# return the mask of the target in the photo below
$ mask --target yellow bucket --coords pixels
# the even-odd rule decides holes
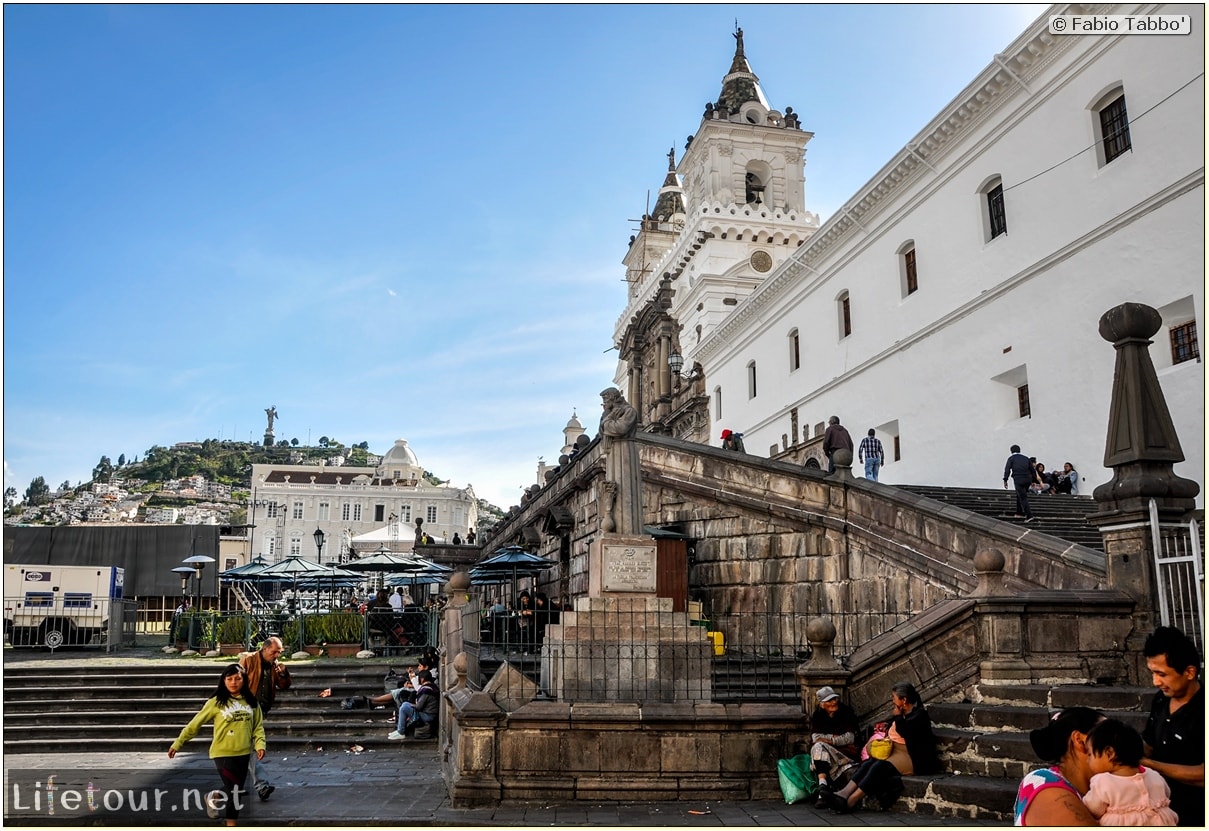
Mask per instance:
[[[725,654],[724,635],[721,631],[707,631],[707,637],[713,642],[713,648],[715,656],[720,656]]]

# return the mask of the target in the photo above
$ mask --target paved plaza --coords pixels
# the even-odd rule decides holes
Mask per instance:
[[[277,826],[397,825],[482,826],[650,826],[712,827],[733,826],[993,826],[1007,823],[924,816],[898,811],[838,815],[803,805],[785,805],[783,801],[614,803],[590,802],[561,803],[535,802],[470,809],[451,808],[438,767],[434,743],[402,744],[384,751],[355,752],[346,748],[328,748],[292,755],[270,754],[265,758],[278,789],[266,803],[253,798],[241,814],[240,825]],[[5,825],[136,825],[161,826],[218,825],[193,806],[183,813],[178,807],[179,795],[189,788],[204,793],[217,785],[217,774],[206,754],[207,743],[197,741],[171,761],[165,754],[137,753],[6,755]],[[128,793],[132,772],[138,772],[144,788],[155,787],[165,792],[160,812],[145,811],[145,818],[132,816],[126,809],[108,817],[101,794],[107,782]],[[46,777],[54,774],[60,795],[73,782],[92,781],[97,789],[97,810],[48,815],[44,787]],[[15,801],[11,773],[18,771],[27,785]],[[40,810],[35,812],[30,778],[42,783]]]

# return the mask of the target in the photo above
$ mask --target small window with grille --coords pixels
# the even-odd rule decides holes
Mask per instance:
[[[1170,328],[1170,335],[1172,355],[1172,363],[1177,364],[1192,360],[1199,360],[1199,346],[1195,321],[1191,321]]]
[[[1099,111],[1104,161],[1107,164],[1131,149],[1131,143],[1125,97],[1122,93]]]

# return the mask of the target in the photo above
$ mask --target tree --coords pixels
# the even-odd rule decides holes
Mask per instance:
[[[5,488],[3,494],[5,507],[10,508],[17,503],[18,493],[15,487],[10,486]]]
[[[118,467],[123,467],[126,463],[126,458],[124,454],[120,454],[117,464]]]
[[[369,449],[369,445],[368,441],[363,441],[358,444],[353,446],[359,449],[366,451],[370,450]]]
[[[323,436],[318,439],[318,446],[322,448],[327,448],[331,442],[327,436]]]
[[[295,437],[290,440],[290,445],[294,447],[298,447],[300,442],[299,443],[299,439]]]
[[[283,447],[288,448],[289,444],[288,440],[283,439],[278,441],[276,447]]]
[[[101,482],[108,483],[112,477],[113,467],[109,457],[102,455],[97,465],[93,470],[92,475],[94,482]]]
[[[59,490],[62,491],[68,491],[72,489],[71,485],[70,480],[64,480],[64,482],[60,485]]]
[[[30,485],[25,492],[25,501],[30,505],[35,505],[44,504],[50,501],[50,491],[48,486],[42,476],[37,476],[32,480]]]

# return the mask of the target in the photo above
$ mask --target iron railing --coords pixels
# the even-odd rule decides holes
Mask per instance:
[[[1177,627],[1194,641],[1200,654],[1204,655],[1204,579],[1200,529],[1194,518],[1185,523],[1160,523],[1156,502],[1152,499],[1149,504],[1150,520],[1161,625]]]
[[[471,660],[468,682],[478,690],[492,684],[509,695],[511,686],[557,700],[630,701],[796,702],[801,699],[795,668],[811,656],[806,629],[814,614],[746,612],[698,617],[641,611],[598,614],[590,625],[584,613],[576,613],[577,627],[564,627],[561,637],[546,638],[546,625],[563,623],[561,611],[532,616],[528,621],[513,612],[493,614],[472,601],[463,610],[463,644]],[[838,615],[836,628],[853,633],[871,628],[867,620]],[[873,615],[873,620],[887,628],[902,621],[902,615]],[[860,644],[854,643],[836,652],[841,657]],[[505,663],[515,672],[499,672]]]

